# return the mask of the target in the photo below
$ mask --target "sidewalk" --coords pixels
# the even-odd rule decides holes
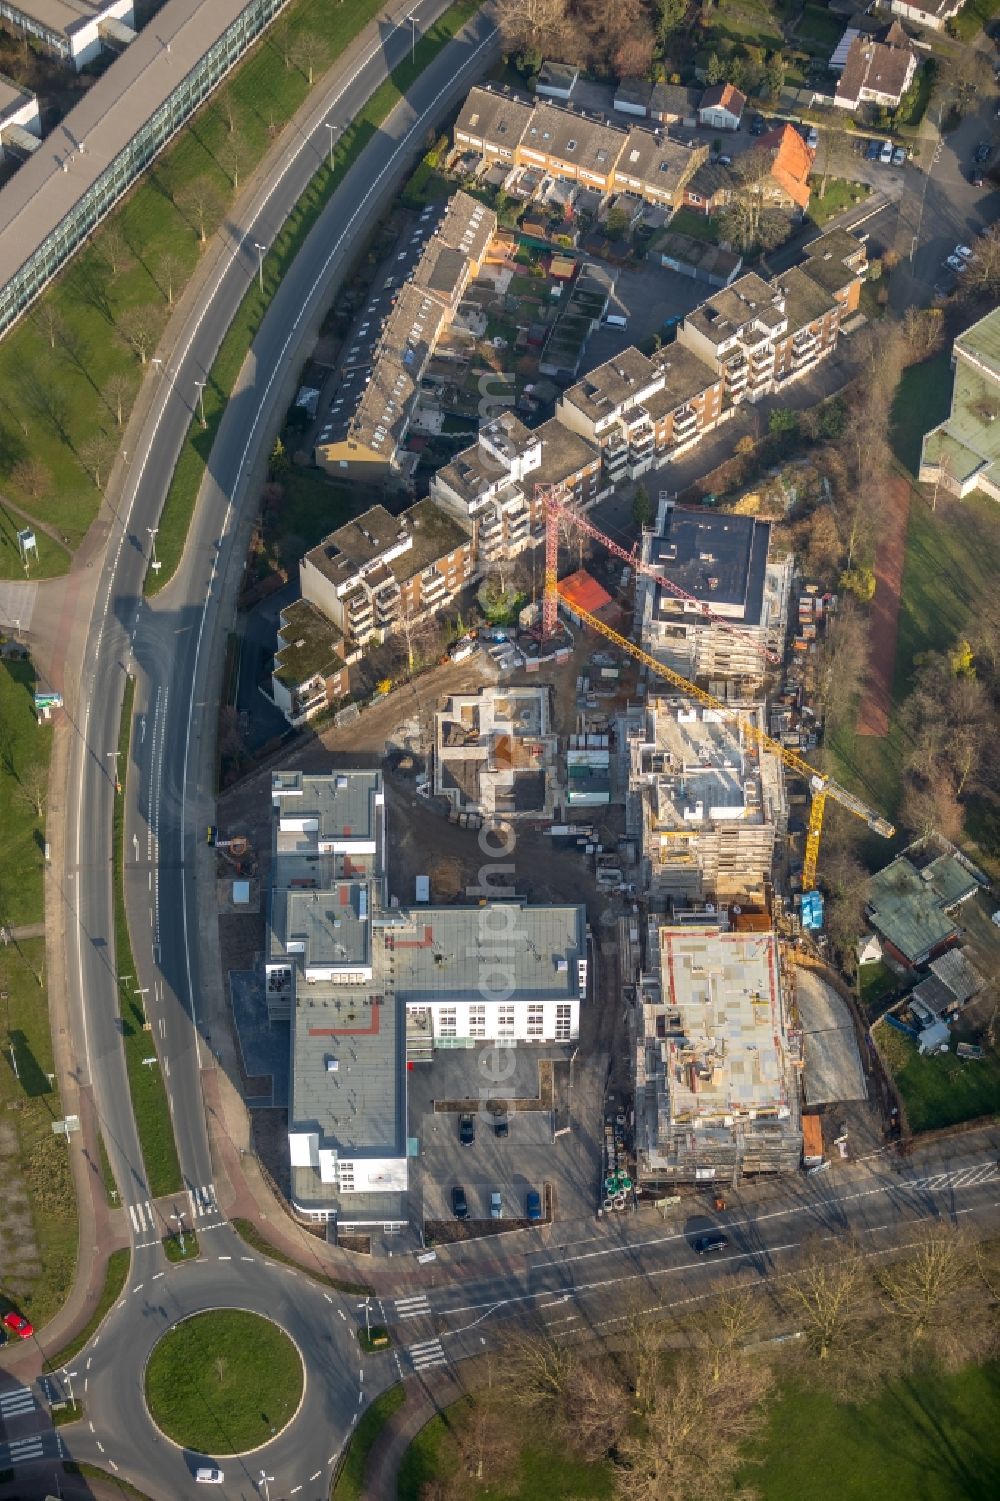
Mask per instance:
[[[435,1368],[422,1377],[412,1377],[405,1382],[406,1402],[385,1423],[369,1452],[364,1475],[364,1495],[375,1498],[396,1497],[399,1468],[413,1439],[434,1416],[486,1384],[486,1372],[474,1361],[466,1361],[461,1368]]]

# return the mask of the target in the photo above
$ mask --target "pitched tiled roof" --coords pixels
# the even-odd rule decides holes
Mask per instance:
[[[707,88],[701,99],[699,106],[701,110],[721,106],[735,115],[741,115],[746,105],[746,98],[732,83],[719,83]]]
[[[759,148],[768,152],[772,157],[771,176],[775,183],[800,207],[804,209],[808,206],[810,194],[807,180],[813,164],[815,154],[806,144],[799,132],[792,125],[786,124],[767,133],[760,139]]]
[[[914,63],[914,57],[904,33],[902,45],[888,45],[858,36],[852,43],[836,91],[837,98],[853,107],[865,89],[884,95],[898,101],[907,86]]]

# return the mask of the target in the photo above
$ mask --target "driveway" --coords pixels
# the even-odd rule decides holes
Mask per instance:
[[[804,1038],[804,1102],[810,1108],[838,1102],[867,1099],[867,1089],[849,1008],[843,998],[814,972],[799,967],[796,977],[798,1007]]]

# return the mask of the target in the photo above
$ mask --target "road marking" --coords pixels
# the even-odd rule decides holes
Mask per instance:
[[[338,1313],[342,1320],[346,1321],[346,1316],[342,1309],[337,1309]]]
[[[151,1280],[157,1280],[165,1275],[165,1272],[161,1271],[160,1273],[154,1274]]]
[[[329,1294],[325,1293],[322,1295],[327,1302],[332,1304],[332,1298]]]
[[[131,1290],[133,1294],[140,1292],[145,1284],[140,1283],[135,1286]]]
[[[241,1261],[246,1262],[253,1262],[255,1258],[251,1256],[241,1256]]]
[[[319,1479],[321,1475],[321,1471],[317,1471],[316,1473],[309,1478],[309,1483],[312,1483]]]
[[[430,1312],[430,1304],[425,1294],[402,1299],[396,1299],[395,1303],[398,1319],[402,1320],[424,1316]]]
[[[231,1261],[232,1258],[231,1255],[226,1255],[222,1256],[220,1255],[217,1259],[221,1262],[225,1261],[226,1262]]]
[[[39,1457],[43,1454],[43,1444],[41,1438],[36,1438],[13,1441],[8,1445],[8,1454],[12,1467]]]
[[[409,1347],[407,1351],[414,1368],[418,1371],[433,1366],[447,1364],[448,1358],[439,1339],[434,1339]]]
[[[112,1469],[117,1472],[119,1470],[119,1466],[117,1464],[113,1459],[109,1459],[108,1462]]]
[[[6,1420],[13,1415],[32,1410],[36,1404],[34,1396],[29,1388],[22,1386],[0,1397],[0,1417]]]
[[[103,1454],[105,1451],[104,1446],[100,1440],[96,1440],[96,1445],[99,1451]]]
[[[300,1485],[291,1489],[289,1492],[290,1495],[294,1495],[301,1491],[303,1487]]]

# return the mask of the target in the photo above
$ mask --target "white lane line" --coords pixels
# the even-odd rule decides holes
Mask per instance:
[[[309,1478],[309,1483],[312,1483],[319,1479],[322,1471],[318,1471]]]
[[[232,1259],[231,1255],[221,1255],[217,1258],[220,1262],[224,1261],[227,1262]]]
[[[253,1262],[255,1258],[251,1256],[241,1256],[241,1261],[246,1262]]]
[[[328,1303],[332,1304],[332,1297],[328,1294],[324,1292],[323,1297]]]
[[[165,1272],[161,1271],[161,1272],[154,1274],[151,1280],[157,1280],[165,1275]]]

